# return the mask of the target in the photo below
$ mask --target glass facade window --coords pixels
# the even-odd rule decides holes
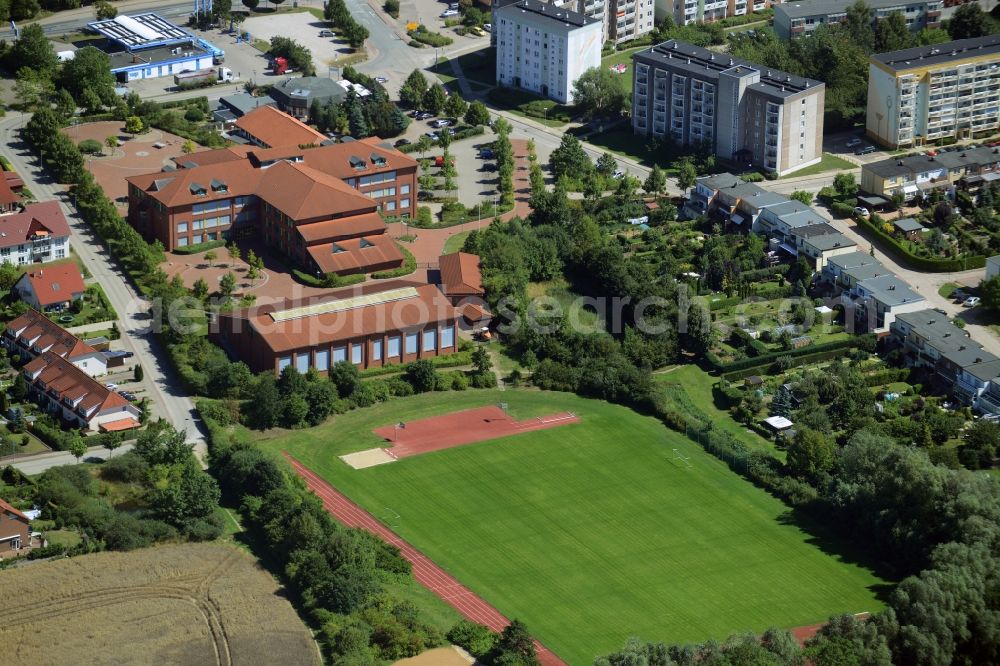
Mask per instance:
[[[423,345],[422,349],[425,351],[432,351],[436,350],[437,344],[437,330],[434,329],[423,331]]]
[[[351,347],[351,362],[356,365],[361,365],[363,358],[362,344],[353,344]]]
[[[296,355],[296,369],[300,374],[304,374],[308,372],[310,363],[310,356],[309,352],[302,352]]]
[[[341,362],[347,361],[346,351],[346,347],[341,347],[333,349],[333,363],[335,364]]]
[[[417,353],[418,349],[418,333],[410,333],[406,335],[405,354],[412,354]]]
[[[329,349],[324,349],[315,351],[315,362],[314,367],[320,371],[326,371],[329,367]]]
[[[292,361],[291,356],[279,357],[278,368],[279,372],[283,370],[286,367],[290,366]]]
[[[378,361],[382,360],[382,351],[383,344],[382,340],[377,340],[372,343],[371,359],[374,361]]]
[[[449,349],[454,347],[454,326],[448,326],[450,327],[443,328],[441,332],[441,345],[442,349]]]

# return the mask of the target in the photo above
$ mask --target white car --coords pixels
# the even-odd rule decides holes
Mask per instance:
[[[862,140],[858,137],[851,139],[846,143],[846,147],[853,148],[862,144]]]
[[[963,303],[963,307],[974,307],[978,305],[980,301],[980,297],[974,296],[969,296]]]
[[[446,18],[459,15],[459,10],[449,9],[442,12],[440,16],[442,18]]]
[[[451,126],[451,121],[446,119],[437,119],[430,123],[431,126],[437,128],[443,128]]]
[[[490,23],[485,23],[482,27],[486,32],[491,33],[492,31],[492,24]]]
[[[385,77],[378,76],[380,77],[375,77],[375,81],[380,84],[384,84],[388,82],[388,79]]]
[[[114,391],[118,389],[118,385],[113,383],[108,383],[104,386],[109,390]]]
[[[853,209],[853,213],[858,216],[867,218],[869,215],[869,211],[865,208],[860,206]]]
[[[616,170],[613,175],[614,180],[615,179],[620,179],[624,178],[625,174],[624,171],[620,170]]]

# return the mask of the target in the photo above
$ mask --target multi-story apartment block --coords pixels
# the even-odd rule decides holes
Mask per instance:
[[[935,155],[920,154],[888,159],[862,165],[861,190],[889,199],[898,194],[908,201],[920,194],[936,189],[971,188],[1000,179],[1000,147],[979,147],[940,151]]]
[[[676,40],[670,40],[633,55],[634,73],[632,122],[634,133],[683,145],[707,145],[718,157],[744,165],[751,165],[782,175],[819,162],[822,157],[823,116],[825,88],[823,83],[785,73]]]
[[[994,133],[1000,128],[1000,34],[981,37],[875,55],[870,58],[866,133],[871,139],[892,148],[918,146],[945,138],[964,139]]]
[[[8,214],[0,214],[0,263],[10,263],[16,265],[54,261],[67,258],[70,254],[70,229],[57,200],[41,203],[29,204],[19,211]]]
[[[167,250],[222,239],[257,237],[307,269],[317,273],[351,274],[397,267],[403,262],[401,253],[386,232],[386,226],[379,213],[410,218],[416,211],[417,162],[376,138],[312,148],[226,149],[183,156],[177,170],[129,177],[129,222],[149,240],[160,240]]]
[[[600,66],[603,31],[602,20],[536,0],[511,0],[497,5],[493,15],[493,32],[496,36],[496,78],[499,85],[521,88],[566,104],[573,102],[573,83],[588,69]]]
[[[774,29],[780,38],[793,39],[810,35],[821,25],[845,22],[848,8],[855,0],[811,0],[807,2],[786,2],[774,5]],[[898,0],[868,0],[867,4],[872,10],[874,21],[884,18],[895,12],[902,13],[910,29],[915,33],[926,27],[933,28],[939,27],[945,0],[911,0],[905,3]]]
[[[708,22],[712,22],[729,17],[743,15],[765,9],[771,6],[771,0],[659,0],[655,6],[655,17],[658,22],[669,16],[677,25],[687,25]]]

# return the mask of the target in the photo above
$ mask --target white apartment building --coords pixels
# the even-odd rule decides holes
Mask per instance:
[[[944,138],[964,139],[995,133],[1000,127],[1000,34],[873,55],[870,60],[866,131],[870,138],[893,149],[918,146]]]
[[[823,116],[825,85],[820,82],[765,68],[750,62],[676,40],[668,41],[633,55],[634,75],[632,121],[634,133],[681,145],[706,145],[718,156],[742,166],[754,166],[782,175],[819,162],[822,157]]]
[[[573,103],[572,89],[575,82],[586,69],[600,66],[602,43],[602,22],[582,14],[536,0],[513,0],[496,6],[493,15],[493,30],[496,35],[496,76],[498,85],[521,88],[566,104]]]
[[[0,215],[0,263],[9,263],[20,266],[35,263],[42,263],[64,259],[70,256],[69,227],[57,201],[30,204],[16,212]]]
[[[856,0],[808,0],[803,2],[789,2],[775,3],[774,23],[773,27],[778,36],[784,39],[793,39],[811,35],[821,25],[845,22],[847,9]],[[939,28],[945,0],[868,0],[866,4],[872,9],[873,21],[888,17],[892,13],[898,12],[903,14],[907,25],[912,32],[918,32],[924,28]]]
[[[677,25],[686,25],[717,21],[728,17],[744,15],[769,8],[772,0],[656,0],[654,14],[657,22],[669,16]]]

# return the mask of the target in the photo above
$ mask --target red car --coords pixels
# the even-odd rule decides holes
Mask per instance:
[[[444,160],[443,156],[436,156],[434,163],[435,167],[444,167]],[[455,158],[451,157],[450,164],[453,168],[455,165]]]

